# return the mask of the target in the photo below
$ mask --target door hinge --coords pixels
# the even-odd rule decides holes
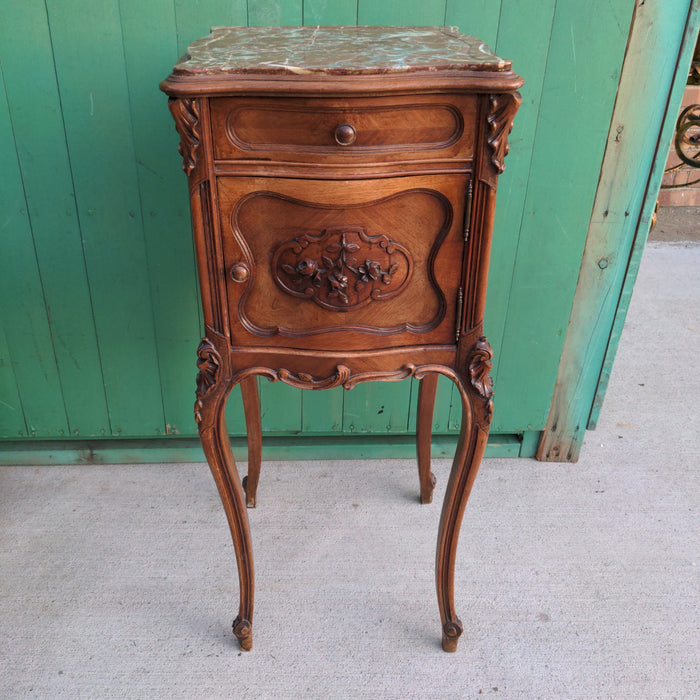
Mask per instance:
[[[465,243],[468,242],[470,232],[473,189],[471,177],[468,182],[465,204],[464,222],[463,231],[463,239]]]
[[[463,304],[463,290],[460,286],[457,291],[456,327],[455,336],[455,342],[459,342],[460,337],[461,333],[462,314]]]

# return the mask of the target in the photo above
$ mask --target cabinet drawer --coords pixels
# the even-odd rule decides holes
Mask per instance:
[[[308,349],[337,349],[342,336],[342,347],[356,349],[387,347],[416,343],[453,344],[455,339],[457,289],[461,282],[463,251],[462,222],[466,175],[437,175],[348,182],[265,178],[221,177],[218,182],[227,294],[232,335],[235,345],[272,345]]]
[[[434,158],[453,158],[470,159],[473,154],[474,135],[471,128],[465,129],[465,123],[470,124],[475,120],[476,102],[473,96],[414,96],[383,98],[332,99],[328,98],[220,98],[211,100],[212,122],[216,158],[220,160],[241,159],[262,159],[290,161],[341,161],[358,162],[366,159],[407,161]]]

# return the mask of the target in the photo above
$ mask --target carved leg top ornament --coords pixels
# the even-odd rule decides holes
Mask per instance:
[[[197,366],[199,370],[196,380],[196,398],[194,410],[195,420],[199,425],[202,421],[201,410],[203,406],[203,398],[212,387],[216,384],[221,366],[221,357],[218,351],[211,341],[207,338],[203,338],[197,350]]]
[[[494,393],[493,382],[490,372],[493,366],[493,351],[491,346],[486,337],[482,336],[476,342],[472,350],[469,361],[469,374],[472,385],[476,390],[484,399],[486,403],[486,420],[490,425],[493,415],[493,397]]]

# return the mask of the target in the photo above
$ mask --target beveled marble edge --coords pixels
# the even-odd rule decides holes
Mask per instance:
[[[504,72],[511,68],[511,62],[499,58],[480,40],[459,33],[456,27],[367,27],[345,26],[337,27],[214,27],[209,35],[192,43],[173,71],[174,75],[206,76],[227,75],[330,75],[335,76],[403,74],[420,72],[427,73],[450,71]]]

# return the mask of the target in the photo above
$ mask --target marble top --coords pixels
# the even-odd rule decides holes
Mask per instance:
[[[271,27],[214,27],[210,35],[194,42],[188,48],[188,52],[175,67],[175,74],[196,75],[211,75],[219,73],[288,74],[331,74],[340,75],[402,73],[451,70],[486,71],[508,71],[512,62],[498,58],[482,41],[459,33],[456,27],[321,27]]]

